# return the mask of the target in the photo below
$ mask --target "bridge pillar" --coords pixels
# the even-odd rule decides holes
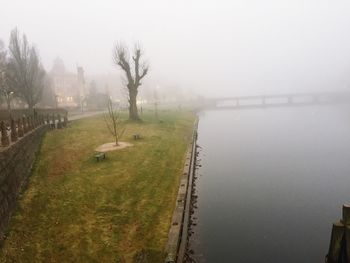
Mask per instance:
[[[331,235],[330,244],[328,253],[326,257],[326,263],[344,263],[348,262],[347,258],[349,258],[350,254],[350,216],[350,205],[343,205],[343,216],[342,220],[338,222],[333,224]]]

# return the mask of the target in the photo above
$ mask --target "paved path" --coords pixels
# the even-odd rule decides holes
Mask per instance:
[[[104,111],[94,111],[90,112],[87,112],[75,114],[73,112],[72,116],[69,112],[68,115],[68,120],[71,121],[77,120],[80,119],[94,116],[103,114],[104,113],[106,112]]]

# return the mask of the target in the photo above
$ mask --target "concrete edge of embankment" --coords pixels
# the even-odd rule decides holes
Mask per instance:
[[[188,227],[190,218],[191,196],[193,179],[195,170],[196,144],[197,138],[198,118],[195,119],[191,143],[188,147],[185,158],[185,162],[181,178],[174,211],[172,217],[171,224],[168,236],[168,239],[165,250],[166,256],[164,263],[179,263],[183,262],[184,257],[187,243],[188,239]]]

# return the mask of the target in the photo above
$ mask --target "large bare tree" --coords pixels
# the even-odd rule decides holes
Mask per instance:
[[[130,55],[129,49],[123,44],[116,44],[114,51],[114,60],[115,64],[119,66],[125,73],[127,82],[126,87],[128,91],[129,99],[129,120],[140,120],[137,107],[137,100],[138,88],[142,85],[141,81],[147,74],[149,69],[149,65],[142,59],[143,53],[139,45],[135,45],[132,55]]]
[[[15,91],[16,95],[22,97],[28,105],[29,109],[32,109],[40,101],[45,83],[45,72],[40,62],[39,57],[35,48],[29,44],[25,34],[21,38],[16,28],[11,33],[9,46],[9,50],[8,75],[8,85]]]

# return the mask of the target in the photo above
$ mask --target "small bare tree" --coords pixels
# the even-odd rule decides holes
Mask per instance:
[[[41,64],[36,50],[34,47],[30,46],[25,35],[20,37],[16,28],[11,32],[9,48],[10,53],[7,73],[8,85],[14,90],[16,94],[20,96],[27,102],[29,109],[32,109],[40,101],[45,82],[44,80],[45,72]]]
[[[139,45],[135,45],[132,56],[128,49],[125,45],[121,44],[116,44],[114,51],[114,60],[115,64],[119,66],[124,72],[126,76],[127,82],[126,87],[128,91],[129,97],[129,120],[140,120],[137,107],[137,100],[138,88],[142,85],[141,80],[147,75],[149,68],[148,64],[144,61],[140,61],[143,53]]]
[[[123,135],[125,131],[125,127],[123,124],[118,111],[114,108],[113,103],[110,97],[108,98],[107,105],[108,113],[104,114],[104,119],[107,127],[109,131],[114,137],[116,146],[120,145],[119,144],[119,140]]]

